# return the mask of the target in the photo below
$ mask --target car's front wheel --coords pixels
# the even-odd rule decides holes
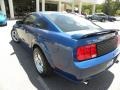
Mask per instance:
[[[34,47],[33,53],[33,57],[36,68],[40,75],[44,76],[48,76],[51,75],[52,71],[52,69],[47,60],[45,56],[41,50],[40,48],[36,47],[35,49]]]
[[[20,40],[18,34],[16,30],[12,30],[11,33],[12,40],[17,43],[21,41]]]

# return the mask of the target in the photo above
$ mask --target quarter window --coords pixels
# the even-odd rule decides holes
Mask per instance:
[[[24,21],[24,23],[28,25],[33,24],[36,19],[36,16],[32,15],[30,15],[27,17],[26,18]]]
[[[46,22],[42,20],[43,19],[38,16],[34,15],[30,15],[24,19],[24,24],[31,25],[32,27],[36,27],[42,29],[46,29],[47,31],[48,27]]]
[[[38,19],[37,20],[35,23],[36,26],[41,29],[46,29],[47,31],[48,28],[47,23],[41,19],[40,18]]]

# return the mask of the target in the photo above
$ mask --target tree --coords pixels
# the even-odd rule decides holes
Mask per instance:
[[[82,12],[89,14],[92,14],[92,5],[88,4],[87,5],[83,5],[82,10]]]
[[[96,13],[100,13],[103,12],[103,4],[97,4],[96,7]]]
[[[106,0],[103,6],[105,6],[103,8],[103,12],[109,15],[115,15],[118,9],[119,11],[120,8],[120,1],[118,0],[112,1],[114,0]]]

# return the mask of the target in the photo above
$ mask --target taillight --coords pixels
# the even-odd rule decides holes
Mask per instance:
[[[93,58],[97,56],[97,51],[96,44],[90,44],[88,45],[82,46],[77,48],[77,52],[76,56],[77,60],[82,61]]]

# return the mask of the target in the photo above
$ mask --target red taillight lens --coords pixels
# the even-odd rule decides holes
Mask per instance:
[[[79,61],[83,61],[87,59],[93,58],[97,56],[97,53],[96,44],[89,44],[91,45],[82,46],[77,49],[77,55],[76,56]]]
[[[96,44],[92,44],[91,47],[91,58],[93,58],[97,56],[97,53]]]

